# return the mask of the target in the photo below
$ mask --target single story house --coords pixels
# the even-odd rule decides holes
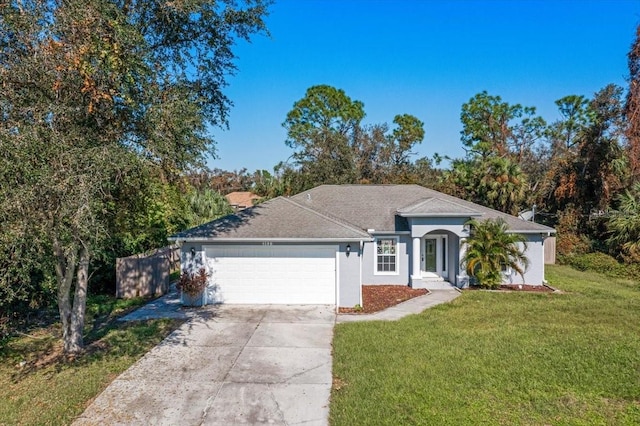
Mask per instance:
[[[322,185],[291,197],[278,197],[253,207],[177,234],[169,238],[181,245],[182,269],[194,271],[204,267],[210,275],[209,303],[292,304],[330,304],[339,307],[351,307],[362,304],[362,285],[391,284],[421,288],[466,287],[469,280],[461,263],[470,229],[465,224],[471,217],[479,220],[503,218],[512,232],[525,235],[527,243],[526,255],[531,263],[524,275],[524,284],[542,285],[544,281],[544,241],[556,230],[417,185]],[[522,278],[512,271],[504,271],[504,283],[523,283]]]

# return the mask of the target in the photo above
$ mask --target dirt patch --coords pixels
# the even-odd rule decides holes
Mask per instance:
[[[554,290],[547,286],[543,285],[524,285],[513,284],[509,285],[502,285],[498,288],[492,290],[494,291],[517,292],[527,292],[546,293],[550,293],[554,291]],[[475,291],[473,290],[483,290],[487,291],[487,289],[484,289],[478,286],[471,286],[465,290]]]
[[[427,294],[429,292],[425,289],[413,289],[407,286],[399,285],[366,285],[362,287],[363,306],[360,308],[345,308],[343,307],[339,308],[339,313],[358,314],[374,313],[396,305],[412,298]]]

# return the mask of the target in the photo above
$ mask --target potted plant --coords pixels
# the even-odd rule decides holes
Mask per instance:
[[[200,268],[197,272],[193,273],[189,272],[183,272],[176,286],[181,295],[181,303],[186,306],[203,306],[207,303],[205,290],[208,284],[209,275],[204,268]]]

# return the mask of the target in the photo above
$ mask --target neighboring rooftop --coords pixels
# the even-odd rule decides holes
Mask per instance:
[[[225,195],[225,197],[231,206],[237,210],[241,210],[245,208],[252,207],[254,200],[257,200],[261,198],[260,196],[251,192],[245,191],[237,191]]]

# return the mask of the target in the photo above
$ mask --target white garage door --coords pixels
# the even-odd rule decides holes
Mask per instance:
[[[273,245],[271,246],[211,246],[205,247],[207,262],[215,289],[215,301],[224,303],[269,304],[336,304],[336,246],[297,246]]]

